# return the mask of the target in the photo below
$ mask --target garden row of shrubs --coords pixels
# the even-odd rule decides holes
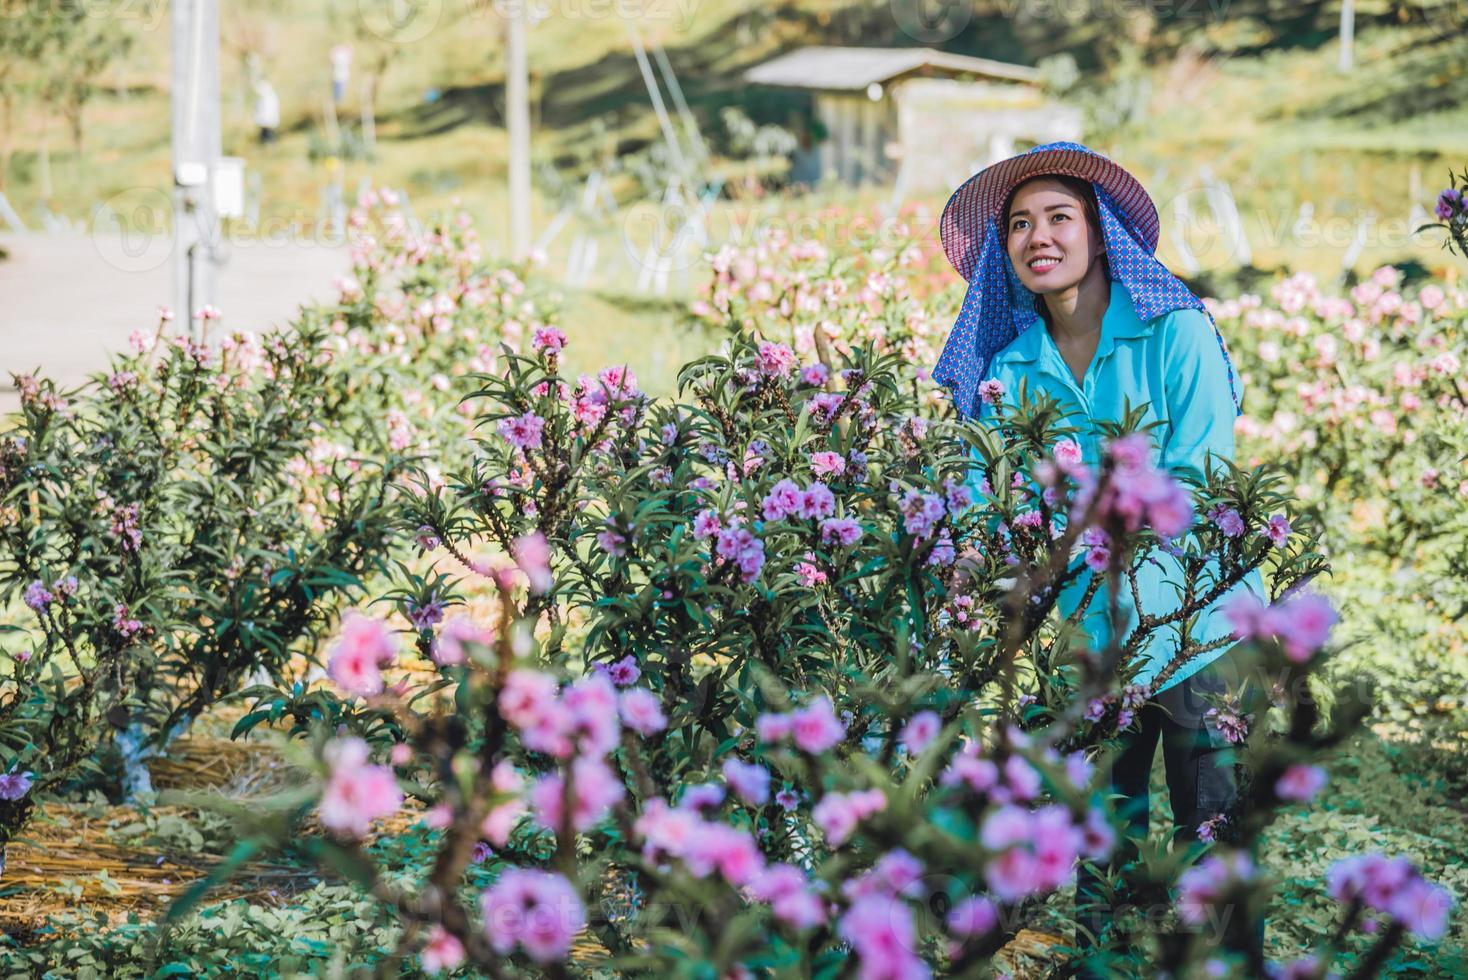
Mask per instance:
[[[1292,964],[1268,964],[1250,939],[1272,883],[1256,844],[1283,807],[1307,805],[1327,777],[1324,762],[1372,709],[1370,696],[1331,697],[1362,662],[1335,652],[1333,604],[1319,593],[1329,562],[1410,560],[1411,574],[1374,583],[1394,596],[1452,600],[1454,562],[1463,562],[1464,396],[1457,366],[1468,295],[1432,284],[1406,299],[1387,269],[1349,298],[1325,296],[1303,277],[1216,308],[1247,388],[1242,467],[1216,467],[1197,483],[1155,469],[1148,436],[1117,425],[1101,459],[1085,460],[1050,403],[995,396],[1005,407],[994,424],[958,423],[922,371],[945,324],[922,243],[834,255],[817,244],[778,242],[717,256],[709,295],[692,312],[727,329],[724,348],[683,367],[677,398],[649,397],[624,365],[575,378],[563,369],[567,339],[525,287],[526,270],[492,269],[461,218],[413,236],[390,195],[372,194],[355,213],[354,272],[335,303],[306,310],[290,333],[204,342],[147,336],[81,393],[25,380],[21,418],[3,442],[0,584],[26,606],[0,716],[6,779],[0,833],[18,834],[38,797],[102,780],[125,796],[147,790],[146,759],[221,699],[245,705],[238,736],[277,726],[308,742],[319,767],[317,790],[254,802],[284,820],[245,822],[230,866],[280,847],[338,874],[402,924],[384,964],[409,955],[428,973],[465,966],[491,976],[578,972],[592,939],[605,969],[697,975],[983,975],[1010,936],[1055,909],[1081,860],[1105,864],[1123,851],[1099,756],[1149,693],[1133,681],[1148,634],[1189,628],[1195,613],[1258,568],[1274,602],[1230,605],[1246,684],[1218,699],[1210,718],[1237,738],[1245,792],[1187,848],[1143,847],[1107,885],[1129,909],[1091,955],[1097,967],[1149,961],[1172,975],[1321,977],[1335,963],[1366,977],[1392,963],[1409,937],[1441,938],[1453,897],[1405,859],[1366,854],[1338,862],[1329,878],[1338,918],[1326,941]],[[1101,603],[1161,548],[1188,572],[1181,606],[1096,650],[1052,610],[1063,587],[1088,576]],[[434,836],[413,870],[389,869],[369,842],[373,827],[411,802]],[[1362,503],[1400,509],[1378,536],[1342,518]],[[1408,711],[1423,689],[1406,680],[1394,697]],[[324,833],[297,835],[313,813]]]

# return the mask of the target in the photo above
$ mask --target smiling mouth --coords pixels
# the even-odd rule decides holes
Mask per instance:
[[[1027,264],[1032,271],[1039,272],[1046,271],[1061,263],[1061,259],[1053,257],[1041,257],[1030,260]]]

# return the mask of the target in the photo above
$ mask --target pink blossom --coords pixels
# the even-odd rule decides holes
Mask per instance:
[[[544,419],[532,412],[527,412],[520,416],[501,419],[497,427],[499,434],[513,446],[523,452],[541,448],[543,441]]]
[[[749,892],[754,899],[768,903],[777,920],[797,930],[811,928],[826,921],[826,904],[814,893],[804,872],[791,864],[776,864],[765,868],[748,884]]]
[[[723,762],[722,770],[725,780],[736,795],[746,803],[752,806],[763,806],[769,801],[770,795],[771,775],[768,769],[758,764],[744,762],[735,758],[728,758]]]
[[[1299,592],[1275,606],[1267,606],[1251,593],[1242,593],[1224,605],[1223,611],[1239,639],[1279,642],[1288,658],[1297,663],[1305,663],[1328,641],[1331,630],[1338,618],[1329,600],[1317,593]]]
[[[396,654],[396,641],[391,631],[380,621],[353,610],[344,615],[338,637],[333,645],[327,668],[328,675],[345,692],[365,697],[381,693],[383,685],[380,669],[392,662]]]
[[[797,362],[795,353],[786,344],[767,342],[761,342],[758,347],[756,358],[756,364],[760,372],[768,376],[784,378],[789,376],[796,366]]]
[[[1328,892],[1333,899],[1342,902],[1360,901],[1369,908],[1391,916],[1412,932],[1427,939],[1439,939],[1445,930],[1453,899],[1447,891],[1423,878],[1418,870],[1404,857],[1388,858],[1375,852],[1343,859],[1332,865],[1327,872]]]
[[[1179,893],[1178,910],[1181,920],[1191,925],[1201,925],[1206,921],[1209,908],[1221,901],[1234,889],[1253,880],[1256,876],[1254,865],[1248,854],[1238,851],[1220,853],[1214,852],[1179,876],[1177,885]]]
[[[999,923],[999,912],[997,906],[988,898],[981,896],[972,896],[957,903],[950,911],[946,919],[947,928],[950,934],[962,938],[969,938],[986,934],[995,928]]]
[[[857,543],[862,535],[862,529],[859,523],[849,518],[831,518],[821,522],[820,529],[822,542],[826,544],[836,544],[843,547],[849,547]]]
[[[567,342],[567,337],[562,331],[553,327],[537,327],[532,336],[532,348],[537,351],[552,353],[558,353],[563,350]]]
[[[834,514],[835,504],[834,495],[824,483],[814,481],[801,495],[796,514],[803,519],[818,519],[829,518]]]
[[[748,832],[720,823],[707,823],[691,837],[682,856],[691,873],[698,877],[704,877],[716,870],[726,880],[736,886],[748,885],[761,873],[765,866],[764,858],[753,838]]]
[[[541,532],[537,531],[516,539],[513,546],[513,557],[520,570],[527,576],[531,592],[538,595],[548,591],[552,583],[550,564],[551,552],[549,544]]]
[[[886,808],[887,802],[885,795],[879,790],[873,789],[846,794],[835,792],[827,793],[812,810],[812,819],[822,831],[830,845],[838,847],[849,839],[860,821]]]
[[[981,382],[978,389],[981,400],[984,404],[996,407],[1000,405],[1006,393],[1004,384],[996,379],[989,379]]]
[[[326,746],[324,756],[330,769],[330,774],[319,804],[319,816],[322,826],[331,831],[359,838],[368,832],[371,821],[396,813],[404,798],[391,768],[368,763],[370,751],[366,742],[359,738],[335,739]]]
[[[628,655],[609,667],[607,673],[612,682],[619,687],[627,687],[635,683],[641,677],[641,672],[635,657]]]
[[[1288,767],[1275,784],[1276,795],[1283,800],[1295,802],[1307,802],[1316,796],[1327,782],[1327,776],[1324,770],[1316,765],[1295,764]]]
[[[922,753],[938,735],[942,727],[942,721],[938,714],[930,710],[923,710],[914,715],[905,726],[901,734],[901,740],[909,753],[915,755]]]
[[[509,724],[522,731],[535,725],[551,708],[556,702],[558,685],[554,677],[528,668],[518,668],[511,671],[507,677],[498,697],[498,707],[501,715]]]
[[[1245,530],[1245,525],[1240,514],[1236,509],[1220,504],[1209,510],[1207,516],[1222,532],[1226,537],[1235,538],[1243,534]]]
[[[534,869],[511,868],[504,871],[495,885],[483,893],[480,900],[483,923],[491,946],[502,955],[507,955],[518,945],[535,962],[542,964],[563,960],[570,951],[572,940],[586,925],[585,907],[572,886],[560,874]]]
[[[463,963],[465,958],[465,949],[459,940],[440,925],[435,925],[430,932],[429,937],[420,955],[420,962],[423,970],[430,975],[436,975],[444,970],[453,971]]]
[[[838,929],[839,935],[850,943],[858,958],[858,977],[862,980],[928,980],[932,972],[916,951],[919,947],[910,907],[900,899],[879,895],[872,895],[856,901],[841,919]]]
[[[767,713],[756,717],[756,732],[758,740],[764,744],[773,744],[781,742],[788,738],[791,734],[793,722],[791,714]]]
[[[609,677],[600,673],[594,673],[568,686],[562,694],[561,703],[568,716],[568,730],[575,737],[582,752],[602,757],[614,749],[620,737],[620,728],[618,723],[617,696]]]
[[[468,655],[468,647],[472,645],[492,648],[496,641],[496,633],[491,627],[477,627],[467,615],[458,615],[446,621],[432,647],[432,656],[437,664],[448,666],[466,663]]]
[[[813,588],[827,582],[827,574],[811,561],[807,560],[798,563],[795,567],[795,574],[803,586],[807,588]]]
[[[783,479],[776,484],[762,502],[762,514],[766,521],[779,520],[800,510],[802,503],[802,493],[798,485],[793,480]]]
[[[605,528],[597,534],[596,539],[598,546],[609,555],[616,557],[626,556],[627,537],[609,521]]]
[[[606,818],[612,808],[625,797],[625,788],[620,778],[600,758],[581,756],[572,763],[572,798],[571,827],[578,832],[586,832]],[[565,788],[563,777],[557,772],[540,778],[530,790],[530,804],[536,821],[545,828],[557,831],[561,828],[564,817],[563,807]]]
[[[696,516],[693,522],[693,534],[695,539],[702,540],[716,535],[723,529],[718,516],[713,510],[705,509]]]
[[[667,720],[655,695],[645,688],[632,688],[621,692],[618,701],[618,713],[624,725],[644,736],[650,736],[665,729],[667,725]]]
[[[904,516],[904,528],[907,533],[919,538],[924,538],[930,535],[936,522],[943,518],[945,511],[943,499],[936,495],[923,492],[915,488],[910,488],[899,501],[899,508]]]
[[[846,460],[838,453],[829,451],[813,452],[810,458],[813,472],[819,477],[840,476],[846,471]]]
[[[1054,448],[1053,453],[1055,463],[1062,472],[1071,473],[1083,464],[1082,447],[1073,439],[1066,438],[1059,441]]]
[[[829,370],[824,363],[820,362],[803,367],[800,372],[800,377],[804,384],[817,387],[825,385],[829,377]]]
[[[1284,514],[1275,514],[1270,517],[1266,526],[1260,533],[1268,537],[1275,547],[1283,548],[1286,543],[1291,532],[1291,524]]]
[[[845,725],[836,717],[833,705],[829,698],[823,695],[806,706],[792,713],[791,726],[793,739],[800,749],[811,754],[819,754],[839,744],[846,734]]]

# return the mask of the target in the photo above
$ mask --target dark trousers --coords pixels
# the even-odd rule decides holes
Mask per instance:
[[[1241,747],[1229,743],[1215,727],[1207,725],[1203,717],[1212,706],[1203,695],[1224,693],[1229,687],[1237,688],[1236,666],[1227,652],[1212,663],[1147,702],[1138,712],[1138,723],[1121,737],[1120,750],[1110,772],[1110,792],[1122,797],[1114,802],[1122,822],[1122,836],[1107,868],[1113,872],[1138,856],[1137,841],[1147,839],[1150,803],[1149,782],[1157,745],[1161,740],[1168,792],[1173,818],[1174,848],[1203,848],[1197,833],[1199,825],[1230,808],[1236,798],[1235,761]],[[1083,865],[1078,872],[1076,890],[1077,923],[1076,944],[1083,954],[1095,945],[1095,940],[1112,921],[1113,911],[1100,889],[1100,878]],[[1083,966],[1078,976],[1106,976],[1106,972]],[[1262,951],[1263,925],[1262,920],[1253,939]]]

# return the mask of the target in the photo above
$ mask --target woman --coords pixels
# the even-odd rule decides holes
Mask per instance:
[[[1177,475],[1202,476],[1213,457],[1233,457],[1237,393],[1232,365],[1212,319],[1199,299],[1154,257],[1159,231],[1156,208],[1142,185],[1119,165],[1079,144],[1062,142],[1043,145],[987,168],[963,184],[946,205],[939,227],[947,256],[970,285],[959,317],[934,372],[935,380],[951,388],[960,414],[981,418],[988,407],[980,394],[982,382],[997,381],[1010,399],[1023,380],[1031,393],[1055,397],[1067,414],[1087,464],[1098,465],[1103,442],[1101,423],[1120,420],[1127,405],[1145,407],[1154,442],[1154,462]],[[1238,667],[1226,653],[1230,628],[1219,609],[1239,590],[1266,594],[1256,570],[1200,614],[1191,629],[1192,642],[1204,649],[1159,685],[1124,736],[1109,778],[1131,838],[1146,838],[1149,805],[1148,782],[1157,743],[1161,740],[1177,843],[1187,846],[1221,828],[1219,818],[1236,796],[1233,746],[1207,717],[1207,694],[1221,694],[1239,683]],[[1181,566],[1166,553],[1156,552],[1138,571],[1138,597],[1145,613],[1165,614],[1178,608]],[[1089,947],[1111,918],[1093,875],[1083,869],[1077,881],[1078,946]],[[1156,630],[1138,652],[1137,684],[1150,685],[1177,653],[1182,636],[1172,627]],[[1080,620],[1092,648],[1103,649],[1111,632],[1104,587]],[[1084,597],[1090,572],[1065,587],[1057,603],[1061,616],[1071,616]],[[1138,620],[1129,588],[1119,598],[1126,637]],[[1130,844],[1113,859],[1114,868],[1136,852]]]

